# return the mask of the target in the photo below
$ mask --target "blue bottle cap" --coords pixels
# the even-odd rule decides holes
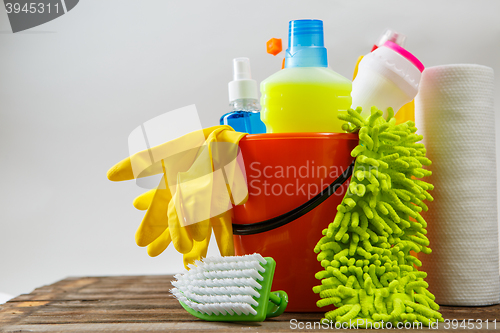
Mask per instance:
[[[298,67],[328,67],[327,55],[327,51],[324,46],[323,27],[323,21],[311,19],[303,19],[301,20],[293,20],[289,22],[288,48],[286,51],[285,64],[285,68]]]

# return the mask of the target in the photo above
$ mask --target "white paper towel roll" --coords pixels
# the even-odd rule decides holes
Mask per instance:
[[[435,295],[437,304],[473,306],[496,304],[500,302],[499,257],[498,234],[496,156],[495,145],[495,121],[493,105],[493,69],[484,66],[463,64],[432,67],[425,69],[422,76],[419,93],[415,99],[417,132],[423,135],[428,157],[434,162],[429,168],[433,173],[427,180],[436,186],[431,193],[435,200],[429,204],[429,211],[423,214],[428,223],[428,236],[433,254],[419,256],[423,263],[422,269],[428,273],[429,290]]]

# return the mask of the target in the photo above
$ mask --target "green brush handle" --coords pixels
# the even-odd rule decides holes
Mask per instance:
[[[287,306],[288,300],[288,296],[286,292],[281,290],[279,291],[269,293],[269,302],[266,314],[266,318],[269,318],[278,316],[282,314],[285,310]]]

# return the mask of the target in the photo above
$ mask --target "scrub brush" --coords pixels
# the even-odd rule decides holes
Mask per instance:
[[[270,317],[278,316],[284,312],[288,302],[288,297],[285,291],[270,292],[276,264],[273,258],[267,257],[265,258],[256,253],[251,255],[219,257],[209,257],[188,265],[190,270],[182,274],[175,275],[176,280],[171,282],[174,287],[171,292],[188,312],[201,319],[209,321],[262,321]]]
[[[359,327],[378,328],[399,322],[421,322],[426,327],[443,320],[434,296],[427,290],[426,273],[416,269],[422,264],[410,251],[427,254],[431,252],[428,239],[425,235],[427,224],[419,212],[429,210],[423,200],[432,201],[432,196],[427,192],[434,188],[432,184],[416,179],[432,174],[422,166],[430,165],[431,161],[425,157],[426,150],[412,120],[398,125],[390,107],[388,119],[383,119],[381,111],[373,106],[370,116],[365,119],[360,115],[361,107],[355,110],[349,109],[347,113],[338,117],[349,122],[342,128],[349,132],[359,132],[359,145],[350,153],[356,160],[350,184],[342,203],[338,206],[335,219],[328,227],[314,249],[324,270],[317,273],[316,277],[322,284],[312,289],[322,297],[317,303],[318,308],[332,304],[338,308],[326,313],[324,320],[336,322],[354,322]]]

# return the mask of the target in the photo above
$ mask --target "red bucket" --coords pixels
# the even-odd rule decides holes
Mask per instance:
[[[234,207],[234,242],[236,255],[250,254],[257,252],[265,256],[273,257],[277,263],[272,289],[286,291],[289,297],[287,312],[325,312],[315,305],[320,296],[313,293],[312,287],[320,283],[313,275],[322,269],[313,250],[316,244],[322,236],[322,231],[334,219],[337,207],[341,202],[347,189],[349,174],[352,169],[353,158],[349,154],[358,143],[357,134],[333,133],[273,133],[267,134],[248,135],[239,142],[244,161],[249,193],[248,201],[243,205]]]

